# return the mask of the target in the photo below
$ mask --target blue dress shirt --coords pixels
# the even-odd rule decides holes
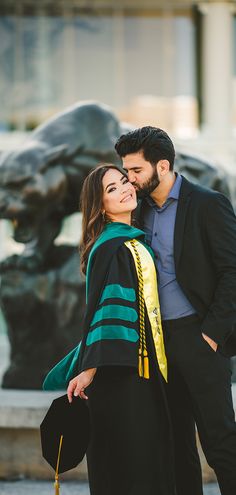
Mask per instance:
[[[174,231],[177,207],[182,179],[180,175],[176,174],[176,179],[167,199],[161,208],[149,197],[145,198],[146,204],[144,217],[142,221],[147,241],[154,251],[155,257],[155,262],[158,274],[158,286],[161,312],[163,320],[176,319],[197,313],[183,292],[176,279],[174,259]]]

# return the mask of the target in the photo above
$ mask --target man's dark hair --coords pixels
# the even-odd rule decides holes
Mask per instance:
[[[168,160],[170,164],[170,170],[173,170],[174,165],[175,153],[174,145],[166,132],[162,129],[150,126],[146,126],[141,128],[140,128],[123,135],[119,138],[115,146],[116,151],[121,158],[129,154],[142,151],[145,160],[149,162],[154,166],[160,160]]]

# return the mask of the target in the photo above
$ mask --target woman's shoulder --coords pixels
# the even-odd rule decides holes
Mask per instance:
[[[98,251],[102,251],[108,249],[109,249],[113,246],[116,248],[127,240],[137,238],[144,240],[145,238],[145,233],[141,230],[133,226],[124,223],[118,222],[112,222],[107,224],[106,224],[103,230],[99,236],[94,244],[92,249],[90,253],[90,257],[93,257],[94,253]]]
[[[107,224],[102,232],[94,244],[89,256],[87,268],[87,276],[89,276],[93,266],[98,266],[100,262],[104,265],[108,265],[111,259],[117,252],[119,249],[119,254],[126,241],[133,239],[137,239],[145,243],[145,235],[143,231],[133,226],[119,222],[112,222]]]
[[[113,260],[115,263],[115,259],[122,260],[123,258],[127,258],[127,252],[129,252],[128,247],[127,249],[126,243],[128,239],[125,237],[118,237],[111,239],[107,239],[97,247],[89,258],[88,266],[90,267],[90,271],[98,266],[102,264],[104,267],[110,265]]]
[[[89,257],[89,261],[87,266],[86,279],[86,292],[88,298],[89,287],[94,284],[102,286],[107,277],[116,273],[118,278],[124,275],[125,272],[127,277],[133,271],[133,261],[132,256],[125,244],[126,238],[116,237],[118,238],[107,240],[98,246],[94,252],[92,257]]]

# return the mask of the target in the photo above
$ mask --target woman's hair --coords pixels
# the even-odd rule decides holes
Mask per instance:
[[[81,202],[82,220],[82,236],[80,246],[81,268],[82,271],[85,275],[86,271],[89,254],[96,240],[103,230],[108,219],[106,217],[102,212],[103,208],[103,194],[104,190],[102,181],[104,176],[108,170],[113,169],[118,170],[122,175],[127,176],[127,173],[118,166],[108,163],[104,163],[99,166],[90,173],[86,178],[83,185],[80,202]]]

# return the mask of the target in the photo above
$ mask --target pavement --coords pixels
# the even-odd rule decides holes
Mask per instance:
[[[54,489],[53,482],[41,481],[22,480],[18,481],[0,481],[0,495],[54,495]],[[60,485],[60,495],[90,495],[88,484],[86,482],[82,482],[62,481]],[[204,495],[220,495],[220,491],[215,483],[205,485],[204,490]]]

